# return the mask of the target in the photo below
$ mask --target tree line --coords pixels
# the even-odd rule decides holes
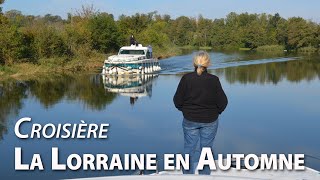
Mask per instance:
[[[186,46],[209,47],[215,49],[237,49],[242,48],[263,50],[265,51],[284,50],[318,52],[320,44],[320,24],[298,17],[294,17],[286,19],[277,14],[271,15],[267,14],[231,13],[224,18],[216,19],[210,19],[200,16],[196,18],[183,16],[178,17],[174,19],[167,15],[160,15],[156,12],[152,12],[144,14],[138,13],[130,16],[122,15],[115,19],[114,15],[104,12],[100,12],[92,6],[84,6],[74,13],[69,13],[67,19],[64,19],[59,16],[48,14],[43,16],[23,15],[20,11],[12,10],[5,12],[0,11],[0,64],[10,65],[15,63],[28,62],[39,64],[50,62],[54,62],[54,64],[64,64],[70,61],[75,60],[86,59],[98,54],[102,54],[115,53],[122,45],[128,45],[129,37],[132,33],[139,42],[146,45],[151,43],[157,56],[170,52],[174,53],[176,47]],[[0,0],[1,4],[5,0]]]

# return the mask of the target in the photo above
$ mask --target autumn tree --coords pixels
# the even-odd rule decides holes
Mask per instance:
[[[307,21],[300,17],[292,17],[294,18],[289,18],[288,23],[288,44],[290,48],[294,48],[294,49],[303,47],[308,46],[314,44],[314,41],[316,37],[316,26],[312,23]]]
[[[92,41],[92,48],[101,52],[106,53],[112,51],[118,50],[121,39],[121,38],[118,27],[117,27],[112,14],[102,13],[95,16],[89,20],[88,27],[91,35]]]

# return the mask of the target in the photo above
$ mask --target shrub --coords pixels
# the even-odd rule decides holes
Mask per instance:
[[[281,45],[264,45],[266,46],[261,46],[257,48],[257,51],[266,52],[281,52],[285,50],[285,47]]]
[[[298,49],[298,52],[305,53],[315,53],[319,50],[317,48],[310,46],[306,46],[308,47],[303,47]]]

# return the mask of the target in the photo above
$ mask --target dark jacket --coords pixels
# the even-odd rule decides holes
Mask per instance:
[[[218,119],[219,115],[224,111],[227,105],[228,101],[226,96],[222,88],[218,77],[214,75],[210,74],[205,71],[200,76],[195,72],[189,73],[184,75],[181,80],[179,84],[176,92],[174,96],[174,103],[177,109],[183,112],[184,118],[191,121],[205,123],[209,123],[214,121]]]
[[[136,41],[134,37],[130,36],[130,45],[136,45]]]

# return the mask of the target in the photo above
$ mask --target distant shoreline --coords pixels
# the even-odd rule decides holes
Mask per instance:
[[[196,18],[184,16],[173,18],[166,14],[162,15],[154,12],[130,15],[123,15],[116,19],[113,14],[98,11],[92,6],[85,6],[73,13],[68,13],[68,18],[63,20],[60,16],[48,14],[44,16],[24,15],[20,10],[13,10],[5,12],[0,12],[0,59],[0,73],[13,74],[19,72],[20,68],[13,68],[19,64],[43,65],[43,70],[58,67],[63,70],[76,71],[98,66],[99,60],[106,54],[117,52],[119,48],[129,43],[129,37],[134,36],[135,40],[144,45],[152,45],[155,56],[161,59],[181,54],[181,51],[197,49],[206,50],[218,50],[249,51],[254,50],[264,52],[280,52],[287,51],[311,53],[319,53],[320,43],[320,24],[300,17],[293,17],[287,18],[281,17],[279,13],[271,14],[262,13],[258,14],[230,12],[225,18],[209,19],[200,15]]]
[[[97,54],[93,57],[83,60],[75,59],[71,61],[61,65],[47,63],[47,64],[20,63],[18,63],[8,66],[0,66],[0,81],[10,80],[8,79],[23,80],[33,78],[46,74],[69,74],[99,71],[102,66],[104,61],[107,56],[114,54],[115,53],[111,53],[106,55],[104,54]],[[162,52],[162,54],[154,54],[159,60],[190,53],[195,50],[202,50],[222,52],[244,52],[249,50],[245,50],[239,49],[238,50],[232,49],[216,49],[208,47],[184,46],[182,47],[178,47],[179,50],[175,54],[166,52]],[[270,53],[274,54],[276,53],[280,55],[285,55],[286,52],[280,51],[266,51],[250,50],[251,51],[255,53]],[[317,53],[311,53],[297,52],[298,55],[304,55],[309,54],[320,55]],[[52,59],[55,61],[60,59]],[[291,51],[286,53],[292,53]],[[50,59],[47,60],[50,61]]]
[[[36,64],[27,62],[23,63],[16,63],[9,66],[4,65],[0,65],[0,81],[11,79],[15,79],[19,80],[27,79],[31,77],[36,77],[44,74],[53,73],[72,73],[91,72],[96,71],[103,66],[103,63],[107,56],[114,54],[112,53],[106,55],[98,53],[94,56],[84,60],[78,59],[74,59],[69,62],[60,65],[51,63],[50,61],[63,61],[63,58],[45,59],[42,61],[49,61],[46,63],[40,64]],[[182,53],[179,52],[175,54],[168,52],[160,53],[154,55],[159,59],[163,59],[175,56]]]

